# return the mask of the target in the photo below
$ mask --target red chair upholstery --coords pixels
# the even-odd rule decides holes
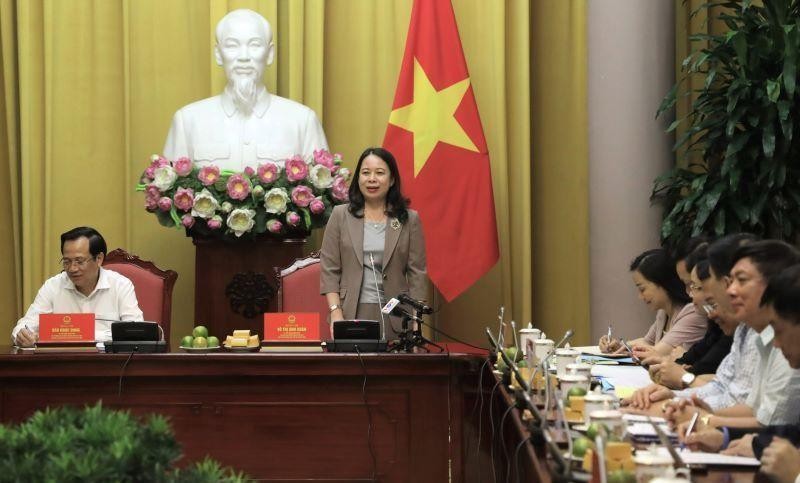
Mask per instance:
[[[298,259],[290,266],[282,270],[276,270],[278,281],[277,307],[279,312],[316,312],[320,314],[320,337],[324,340],[330,339],[330,330],[328,320],[329,313],[327,300],[320,292],[320,261],[318,253],[312,253],[309,257]]]
[[[133,283],[139,305],[145,320],[159,323],[163,330],[165,340],[169,343],[171,316],[171,306],[172,292],[178,275],[174,270],[168,270],[164,271],[155,266],[152,262],[141,260],[138,256],[132,255],[121,249],[115,249],[107,254],[103,263],[103,268],[115,271],[125,276]]]

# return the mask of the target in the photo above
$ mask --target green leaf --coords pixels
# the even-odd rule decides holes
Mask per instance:
[[[778,116],[781,121],[785,121],[789,116],[792,105],[791,101],[782,100],[777,103]]]
[[[656,118],[662,113],[671,109],[675,105],[676,99],[676,93],[680,83],[676,83],[664,97],[661,102],[657,110],[656,114]]]
[[[725,155],[727,157],[735,154],[741,151],[744,146],[750,138],[750,132],[742,131],[735,134],[731,142],[728,144]]]
[[[674,131],[680,123],[681,123],[682,119],[677,119],[670,124],[666,131],[668,133]]]
[[[731,207],[736,215],[738,220],[743,223],[747,221],[749,217],[749,211],[747,208],[737,197],[734,196],[729,198]]]
[[[708,218],[714,210],[721,196],[721,195],[725,185],[717,184],[712,190],[703,196],[700,202],[694,226],[695,228],[703,226]]]
[[[754,225],[758,224],[766,202],[767,201],[768,193],[766,192],[762,192],[752,205],[750,209],[750,223]]]
[[[766,89],[768,99],[773,103],[777,102],[780,95],[780,83],[772,80],[767,80]]]
[[[169,212],[169,214],[171,218],[174,222],[176,227],[179,228],[182,226],[181,219],[177,212],[176,208],[175,208],[174,204],[173,204]]]
[[[790,98],[794,97],[796,85],[796,72],[797,48],[797,42],[798,36],[796,32],[791,35],[786,35],[784,60],[782,76],[785,89]]]
[[[744,33],[740,31],[735,31],[731,37],[733,44],[734,49],[736,52],[737,59],[742,68],[746,68],[748,64],[747,51],[747,41]]]
[[[257,234],[265,233],[267,231],[266,226],[268,216],[265,209],[262,207],[258,207],[256,210],[256,214],[254,218],[254,224],[253,231]]]
[[[726,218],[725,214],[725,210],[721,209],[716,212],[714,223],[714,231],[715,235],[720,236],[725,235]]]
[[[768,158],[772,158],[774,154],[775,150],[775,138],[774,125],[770,123],[765,126],[762,135],[762,144],[764,153]]]

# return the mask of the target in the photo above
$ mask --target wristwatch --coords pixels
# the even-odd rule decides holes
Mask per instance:
[[[683,384],[684,388],[686,388],[690,386],[694,381],[696,377],[696,375],[692,373],[689,372],[685,372],[681,377],[681,381]]]
[[[332,312],[336,310],[341,308],[341,306],[337,304],[333,304],[329,306],[329,311]]]

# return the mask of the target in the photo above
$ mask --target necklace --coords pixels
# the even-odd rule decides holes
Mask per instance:
[[[366,220],[366,222],[374,228],[377,229],[384,225],[385,223],[385,219],[381,220]]]
[[[374,228],[379,228],[386,223],[386,215],[384,211],[381,211],[378,217],[374,217],[369,216],[365,209],[364,216],[365,222],[369,224]]]

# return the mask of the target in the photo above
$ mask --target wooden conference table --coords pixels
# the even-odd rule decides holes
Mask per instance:
[[[168,416],[184,454],[181,465],[208,456],[263,481],[371,481],[373,465],[367,440],[368,426],[371,419],[371,446],[376,458],[376,480],[388,482],[403,482],[552,481],[551,466],[543,448],[534,448],[527,439],[529,435],[511,396],[490,371],[484,354],[459,344],[448,344],[446,353],[408,354],[279,354],[254,353],[162,354],[135,354],[122,372],[129,354],[69,353],[22,354],[8,346],[0,346],[0,423],[17,423],[46,406],[92,404],[101,399],[105,407],[127,409],[138,415],[157,413]],[[692,476],[695,481],[753,482],[753,471],[720,468]],[[370,409],[368,417],[362,392],[365,370],[367,375],[365,396]]]
[[[479,371],[486,371],[485,354],[451,343],[446,353],[406,354],[347,354],[187,353],[135,354],[123,371],[128,354],[75,353],[21,353],[10,347],[0,347],[0,422],[18,423],[45,406],[93,404],[100,399],[105,407],[128,409],[139,415],[158,413],[168,416],[185,455],[181,464],[208,456],[256,478],[274,481],[292,479],[336,481],[369,481],[374,468],[368,445],[368,417],[364,400],[368,401],[372,448],[377,461],[377,480],[391,482],[448,482],[476,481],[489,465],[488,423],[477,424],[481,413],[474,410],[478,389]],[[483,432],[483,442],[477,443],[478,426]],[[361,391],[367,373],[365,396]]]

